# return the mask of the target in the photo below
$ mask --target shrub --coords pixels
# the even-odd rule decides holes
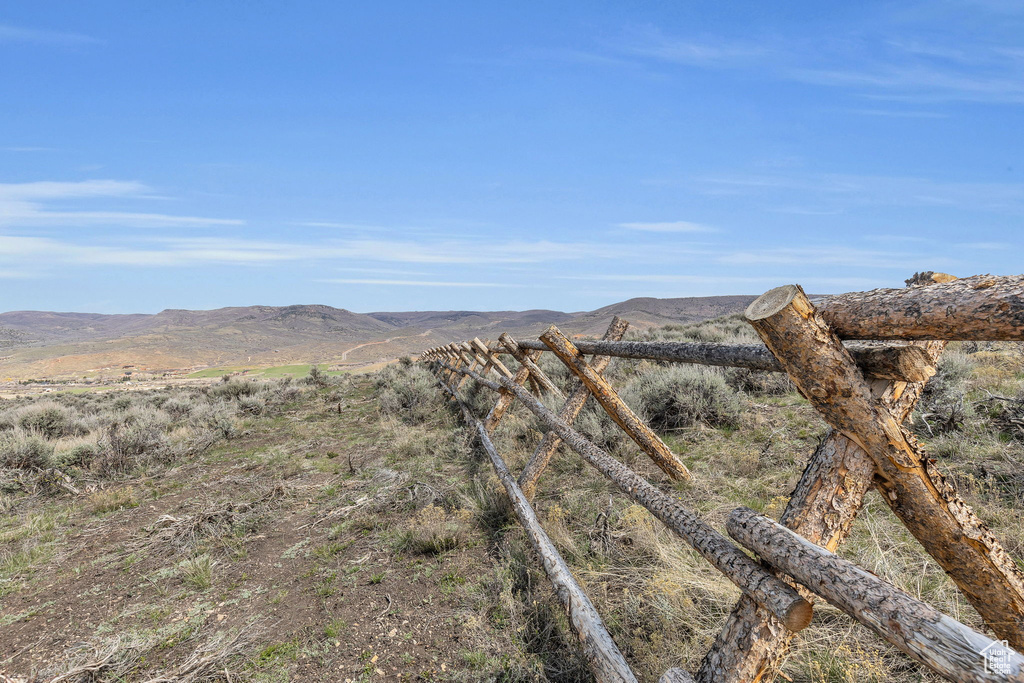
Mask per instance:
[[[754,396],[768,396],[783,395],[795,390],[795,387],[787,374],[783,372],[767,372],[751,370],[744,368],[730,368],[724,371],[725,382],[732,388]]]
[[[162,404],[161,408],[171,416],[174,420],[180,420],[188,416],[192,411],[194,406],[192,401],[184,397],[176,396],[168,399]]]
[[[88,433],[88,429],[78,420],[75,412],[71,409],[52,401],[48,401],[23,407],[17,411],[15,416],[17,425],[27,430],[35,432],[48,439],[55,439],[63,437]]]
[[[193,411],[189,421],[190,427],[196,432],[211,431],[219,438],[234,438],[239,433],[235,421],[235,411],[233,407],[223,402],[199,404]]]
[[[16,429],[0,434],[0,465],[10,468],[25,469],[46,468],[51,466],[54,447],[43,438],[37,434],[16,428]]]
[[[382,415],[396,417],[409,424],[420,424],[426,421],[436,413],[444,409],[444,394],[433,375],[424,367],[417,365],[406,367],[391,365],[376,373],[375,380],[379,409]]]
[[[107,424],[99,441],[99,455],[94,461],[94,467],[103,472],[124,472],[132,470],[147,460],[155,458],[164,452],[168,444],[165,430],[169,422],[166,415],[151,409],[136,409]]]
[[[306,383],[307,383],[318,388],[326,388],[330,383],[330,377],[320,370],[317,365],[313,365],[308,375],[305,379]]]
[[[965,420],[973,414],[972,406],[964,398],[969,389],[968,383],[977,365],[974,359],[969,355],[955,351],[948,351],[940,358],[935,376],[925,385],[917,411],[928,433],[947,433],[962,430]]]
[[[230,399],[237,399],[242,396],[248,396],[256,393],[259,387],[254,383],[250,381],[237,381],[231,380],[217,385],[210,388],[209,395],[211,398]]]
[[[97,444],[92,442],[86,442],[75,445],[68,450],[59,454],[59,461],[63,465],[79,467],[85,469],[90,467],[99,453],[99,448]]]
[[[254,396],[241,396],[238,400],[238,410],[243,413],[251,415],[257,416],[263,413],[267,406],[266,399],[258,395]]]
[[[735,391],[726,384],[723,374],[715,369],[684,365],[677,365],[662,369],[656,369],[638,376],[631,380],[623,390],[623,398],[648,421],[652,427],[662,429],[686,428],[701,423],[714,427],[738,427],[743,404]]]

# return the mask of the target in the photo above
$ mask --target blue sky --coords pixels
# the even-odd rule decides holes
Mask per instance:
[[[1008,0],[834,3],[436,2],[36,2],[0,7],[0,308],[124,312],[257,304],[324,303],[357,311],[435,309],[590,309],[632,297],[756,293],[793,281],[816,293],[900,285],[914,271],[1019,273],[1024,190],[1024,3]]]

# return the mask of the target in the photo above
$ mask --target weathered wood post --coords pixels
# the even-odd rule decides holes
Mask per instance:
[[[532,500],[536,492],[539,479],[562,441],[555,431],[547,431],[518,478],[518,482],[528,500]],[[589,389],[580,382],[556,416],[572,426],[591,394]],[[623,337],[630,323],[615,316],[603,336],[603,340],[618,340]],[[602,374],[612,359],[608,356],[598,356],[591,359],[591,366],[595,373]]]
[[[998,643],[903,592],[850,562],[841,558],[748,508],[741,507],[733,511],[728,520],[727,529],[732,537],[776,568],[788,574],[877,633],[915,660],[953,681],[985,683],[1008,681],[1024,683],[1024,656],[1001,647]],[[985,654],[995,647],[1006,653],[1001,662],[1004,671],[991,671]]]
[[[583,383],[609,415],[671,479],[690,479],[690,474],[687,468],[658,436],[625,404],[608,382],[585,361],[577,348],[554,326],[552,326],[539,337]]]
[[[549,428],[556,431],[566,444],[618,486],[623,493],[646,508],[675,534],[688,543],[723,574],[784,623],[790,630],[799,631],[810,623],[813,610],[810,604],[790,586],[756,563],[677,499],[662,492],[625,465],[613,458],[560,419],[527,391],[508,379],[499,377],[495,383],[469,370],[459,370],[482,385],[498,392],[502,386],[510,391]]]
[[[985,524],[962,500],[925,455],[922,448],[892,415],[878,408],[861,373],[833,332],[816,312],[798,285],[775,288],[754,301],[745,312],[748,320],[783,365],[796,385],[833,428],[843,432],[869,453],[876,467],[876,483],[884,500],[959,587],[990,627],[1016,649],[1024,649],[1024,576]],[[905,290],[918,305],[930,298],[921,291],[953,287],[962,280],[948,283]]]
[[[516,484],[505,463],[496,450],[481,422],[477,420],[449,386],[441,384],[458,402],[467,422],[474,427],[499,479],[503,485],[514,512],[517,516],[555,589],[555,593],[566,612],[572,629],[578,637],[590,669],[599,683],[636,683],[636,679],[614,641],[608,633],[600,616],[586,594],[576,581],[567,565],[541,526],[531,506]]]
[[[564,399],[565,398],[563,394],[529,356],[529,355],[520,348],[520,344],[509,334],[506,332],[498,336],[505,349],[523,365],[527,367],[532,377],[543,390]]]
[[[488,433],[492,433],[514,400],[514,395],[506,389],[502,388],[498,399],[494,406],[485,418],[484,425]],[[512,381],[521,386],[526,382],[529,376],[529,369],[523,364],[514,376]],[[537,351],[531,351],[530,355],[538,358],[541,352]]]

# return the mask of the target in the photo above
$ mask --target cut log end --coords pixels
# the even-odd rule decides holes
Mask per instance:
[[[745,314],[747,320],[756,321],[770,317],[790,304],[801,291],[797,285],[785,285],[772,289],[760,296],[747,307]]]
[[[786,615],[784,622],[785,625],[790,631],[797,632],[805,628],[811,623],[813,616],[813,607],[811,603],[806,600],[795,603]]]

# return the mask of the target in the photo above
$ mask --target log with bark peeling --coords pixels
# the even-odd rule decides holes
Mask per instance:
[[[826,297],[817,302],[821,315],[839,337],[846,339],[894,339],[989,340],[1024,340],[1024,275],[1008,276],[979,275],[924,286],[901,289],[884,289]]]
[[[520,343],[506,332],[500,335],[499,338],[504,348],[518,361],[528,369],[530,375],[543,390],[564,399],[564,395],[558,388],[535,363],[533,359],[523,348]]]
[[[832,427],[844,432],[870,455],[876,465],[877,485],[888,505],[964,593],[989,626],[1015,648],[1024,649],[1024,576],[987,526],[954,491],[914,439],[892,415],[878,408],[859,369],[798,286],[783,286],[761,296],[748,307],[745,316],[787,370],[792,380]],[[907,292],[953,286],[956,282],[913,288]]]
[[[547,431],[519,476],[518,482],[527,498],[532,500],[535,494],[539,479],[562,441],[555,431]],[[558,417],[571,426],[574,422],[591,394],[585,385],[579,383],[558,413]],[[620,340],[628,329],[629,323],[615,315],[603,337],[604,340]],[[605,356],[599,356],[591,359],[591,366],[596,373],[600,374],[606,369],[612,358]]]
[[[833,551],[845,540],[873,482],[875,463],[865,451],[841,432],[830,430],[809,461],[792,493],[780,520],[782,524],[814,543]],[[772,680],[788,653],[794,634],[773,616],[746,596],[742,596],[733,609],[722,630],[704,658],[695,679],[702,683],[742,683]],[[926,383],[885,382],[880,380],[872,383],[872,394],[881,407],[902,424],[914,408]],[[946,342],[916,342],[935,366]]]
[[[686,480],[690,478],[689,470],[657,435],[626,405],[607,381],[588,364],[573,343],[559,331],[557,327],[552,326],[539,337],[582,382],[608,414],[670,478]]]
[[[458,398],[453,389],[442,381],[442,385],[459,403],[468,424],[475,428],[478,437],[490,459],[496,473],[504,488],[513,509],[555,589],[556,594],[567,614],[571,628],[580,640],[584,656],[598,683],[636,683],[636,679],[593,605],[573,576],[569,568],[541,526],[534,511],[520,489],[491,441],[483,424],[474,417],[465,404]]]
[[[486,417],[484,422],[485,428],[489,434],[492,433],[514,400],[514,395],[507,390],[502,389],[498,399],[493,407]],[[525,366],[521,366],[513,378],[514,382],[521,386],[526,382],[529,375],[529,369]],[[535,351],[531,351],[527,354],[538,358],[541,352]]]
[[[811,605],[790,586],[777,578],[749,557],[678,500],[660,491],[625,465],[613,458],[560,419],[527,391],[506,378],[498,378],[497,383],[487,380],[471,370],[462,369],[458,371],[497,392],[502,386],[509,390],[550,429],[555,430],[566,444],[618,486],[621,491],[648,510],[678,536],[685,541],[742,590],[773,614],[793,631],[801,630],[810,623],[813,611]]]
[[[732,512],[726,525],[732,537],[766,561],[870,628],[915,660],[953,681],[973,683],[991,683],[997,681],[1024,683],[1024,657],[888,584],[872,574],[841,558],[748,508],[741,507]],[[991,666],[996,650],[1001,654],[999,671],[993,672]]]

